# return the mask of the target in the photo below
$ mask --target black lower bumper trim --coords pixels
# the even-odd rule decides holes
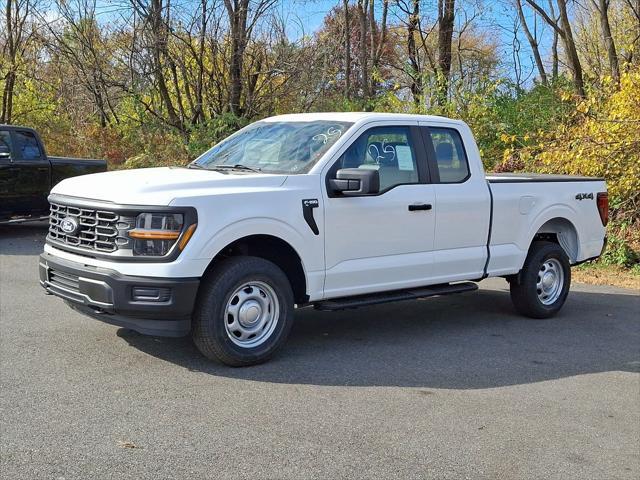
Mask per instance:
[[[186,318],[178,320],[158,320],[134,318],[117,315],[98,311],[86,306],[77,304],[70,301],[65,301],[71,308],[94,319],[113,325],[130,329],[142,334],[147,335],[170,337],[181,337],[189,334],[191,326],[190,318]]]
[[[116,271],[68,261],[45,253],[40,256],[40,282],[47,292],[63,299],[77,310],[94,318],[148,334],[178,336],[185,335],[189,331],[191,314],[193,310],[199,285],[199,278],[164,278],[129,276],[123,275]]]

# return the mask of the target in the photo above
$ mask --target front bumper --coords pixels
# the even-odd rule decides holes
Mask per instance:
[[[124,327],[146,334],[168,336],[184,336],[190,331],[190,321],[200,280],[196,278],[182,278],[174,279],[131,276],[123,275],[113,270],[87,265],[62,259],[44,252],[40,257],[39,271],[40,283],[47,292],[64,299],[71,307],[98,320]]]

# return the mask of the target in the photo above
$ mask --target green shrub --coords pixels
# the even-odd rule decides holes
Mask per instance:
[[[640,269],[640,255],[632,246],[633,241],[632,237],[635,230],[626,224],[610,223],[607,234],[608,240],[606,249],[599,261],[606,265],[615,265],[628,268]]]
[[[245,118],[236,116],[230,113],[226,113],[218,116],[205,123],[194,125],[189,132],[189,139],[187,145],[187,153],[191,159],[195,158],[203,153],[214,145],[241,128],[247,125],[250,121]]]

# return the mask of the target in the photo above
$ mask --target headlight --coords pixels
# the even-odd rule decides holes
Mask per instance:
[[[144,256],[163,256],[167,255],[181,235],[184,225],[184,217],[182,213],[141,213],[136,218],[135,228],[129,232],[129,236],[134,239],[133,250],[133,255]],[[186,233],[190,237],[195,229],[195,224],[191,224]],[[189,237],[184,242],[184,238],[180,240],[180,249],[184,248]]]

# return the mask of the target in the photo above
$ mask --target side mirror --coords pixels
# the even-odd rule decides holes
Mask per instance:
[[[339,192],[346,196],[357,196],[361,195],[374,194],[379,192],[379,174],[378,170],[372,169],[350,168],[341,169],[336,172],[336,179],[329,179],[329,185],[334,192]]]

